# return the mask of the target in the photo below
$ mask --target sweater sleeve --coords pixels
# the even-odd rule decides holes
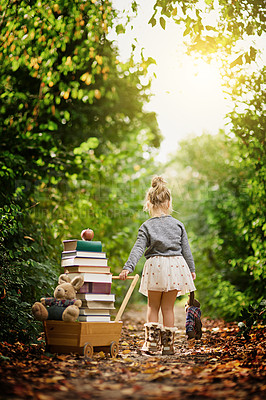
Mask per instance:
[[[146,232],[144,228],[140,226],[138,233],[137,239],[131,251],[127,261],[124,266],[123,269],[125,269],[129,271],[129,272],[133,272],[139,260],[144,253],[148,243],[148,237]]]
[[[187,234],[184,225],[182,225],[182,233],[181,242],[182,250],[182,254],[188,265],[191,272],[195,272],[195,266],[194,261],[189,244]]]

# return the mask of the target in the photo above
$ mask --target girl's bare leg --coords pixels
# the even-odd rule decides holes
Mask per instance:
[[[177,294],[177,290],[171,290],[173,291],[164,292],[162,293],[161,302],[161,307],[163,318],[163,325],[167,327],[174,327],[174,306]]]
[[[162,292],[156,291],[148,291],[148,296],[147,315],[147,322],[158,322],[158,319],[159,311],[161,304]]]

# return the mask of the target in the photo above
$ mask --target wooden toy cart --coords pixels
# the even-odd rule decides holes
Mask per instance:
[[[77,353],[85,356],[85,358],[91,358],[94,350],[97,351],[103,351],[110,354],[113,358],[117,356],[119,349],[119,340],[123,324],[121,320],[122,315],[140,276],[136,274],[134,277],[126,277],[133,280],[128,290],[114,321],[108,322],[70,322],[50,320],[44,321],[45,338],[47,351],[54,353]],[[113,279],[119,279],[119,276],[113,276]]]

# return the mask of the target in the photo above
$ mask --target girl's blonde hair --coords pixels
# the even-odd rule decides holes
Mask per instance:
[[[169,214],[172,212],[172,201],[171,194],[170,190],[166,187],[166,181],[160,176],[154,176],[151,182],[151,186],[148,190],[146,194],[144,205],[144,210],[149,211],[150,215],[152,215],[161,208],[164,211]]]

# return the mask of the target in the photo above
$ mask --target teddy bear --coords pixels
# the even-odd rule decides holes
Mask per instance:
[[[194,292],[190,292],[188,301],[185,307],[186,313],[186,332],[187,338],[188,340],[196,338],[194,339],[199,340],[202,336],[202,326],[201,317],[200,302],[194,298]]]
[[[75,322],[79,315],[79,309],[82,305],[82,301],[76,298],[76,292],[80,289],[84,282],[84,279],[82,275],[74,277],[71,281],[67,274],[60,274],[58,282],[59,283],[54,292],[54,297],[41,298],[40,302],[35,302],[32,307],[32,312],[35,319],[39,321],[52,320],[61,320],[71,322]]]

